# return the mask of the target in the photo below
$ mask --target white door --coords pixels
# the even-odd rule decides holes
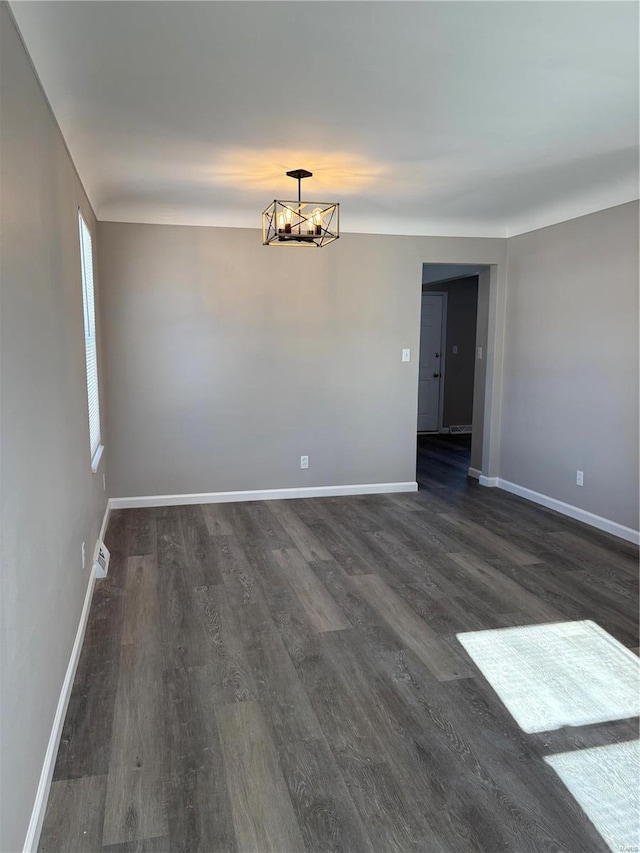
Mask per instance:
[[[418,411],[418,431],[437,431],[439,427],[439,414],[442,350],[443,294],[422,293],[419,371]]]

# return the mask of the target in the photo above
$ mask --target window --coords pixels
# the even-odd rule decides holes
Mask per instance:
[[[96,472],[103,449],[101,442],[97,358],[93,265],[92,239],[88,226],[79,210],[79,225],[84,316],[84,328],[88,405],[89,433],[92,472]]]

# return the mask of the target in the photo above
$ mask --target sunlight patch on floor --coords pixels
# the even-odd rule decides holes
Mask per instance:
[[[576,621],[471,632],[458,634],[458,639],[523,731],[530,733],[555,730],[563,726],[578,726],[634,717],[640,713],[640,660],[593,621]]]
[[[552,767],[577,801],[608,845],[614,853],[637,851],[640,844],[640,797],[639,790],[640,768],[640,740],[562,753],[546,757],[545,761]]]

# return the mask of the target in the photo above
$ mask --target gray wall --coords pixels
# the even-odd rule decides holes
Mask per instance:
[[[513,238],[508,241],[508,284],[501,434],[500,477],[636,529],[638,521],[638,202],[624,205]],[[584,470],[584,487],[576,487],[576,469]]]
[[[89,577],[89,560],[85,572],[81,568],[81,544],[84,539],[90,559],[106,503],[101,472],[92,476],[90,468],[77,210],[80,205],[93,229],[96,224],[62,140],[4,2],[0,6],[0,143],[2,147],[0,213],[2,237],[0,356],[2,400],[0,428],[1,552],[1,783],[0,851],[22,850],[59,696],[77,628]]]
[[[447,427],[454,425],[472,425],[475,361],[475,349],[478,297],[478,276],[473,276],[445,282],[423,285],[423,291],[442,292],[447,294],[446,339],[442,426]],[[453,353],[453,346],[457,346],[457,353]]]
[[[422,265],[423,261],[493,263],[504,269],[504,240],[348,235],[324,251],[263,248],[258,230],[99,223],[106,372],[107,419],[110,441],[108,472],[116,496],[152,495],[415,480],[418,347]],[[310,455],[310,470],[299,470],[299,455]],[[401,348],[412,348],[412,362],[401,363]]]
[[[350,235],[322,252],[275,251],[262,247],[256,230],[99,223],[105,332],[107,412],[110,440],[109,471],[115,495],[127,496],[413,480],[421,266],[423,262],[492,264],[490,272],[480,275],[476,346],[484,346],[483,364],[476,361],[473,423],[485,424],[477,408],[487,401],[494,428],[474,436],[471,465],[489,476],[501,477],[635,528],[637,524],[637,204],[629,204],[506,241],[494,240]],[[400,349],[410,346],[414,356],[410,365],[400,363]],[[506,302],[504,250],[509,243],[509,282]],[[575,487],[575,468],[585,470],[585,487]],[[310,471],[299,471],[299,455],[311,456]],[[494,358],[497,370],[484,372]],[[507,327],[504,351],[500,334]]]

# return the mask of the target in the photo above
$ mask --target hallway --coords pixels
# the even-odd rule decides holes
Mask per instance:
[[[466,487],[471,453],[471,434],[448,435],[444,434],[419,434],[417,438],[417,472],[416,479],[420,489],[435,488],[439,486],[447,486],[454,488]]]

